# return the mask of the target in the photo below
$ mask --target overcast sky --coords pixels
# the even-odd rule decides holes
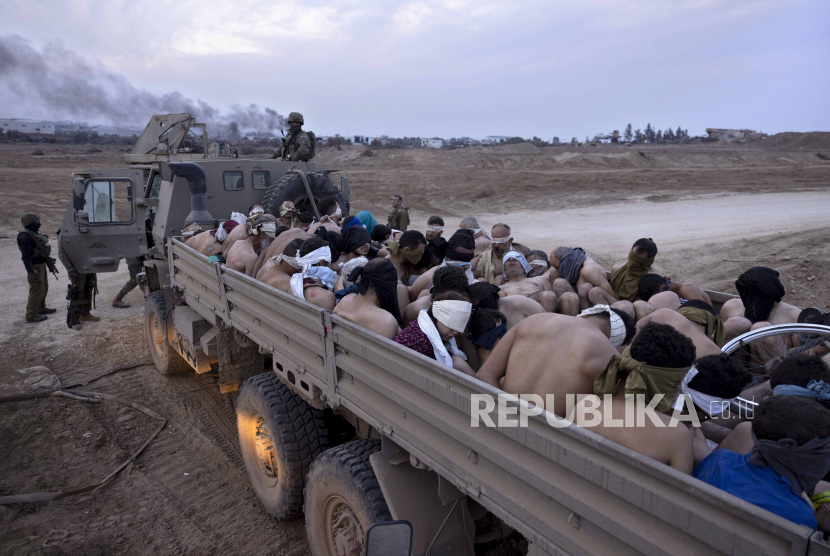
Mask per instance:
[[[175,2],[152,0],[0,0],[0,35],[21,37],[37,50],[60,47],[105,70],[121,74],[136,87],[157,94],[177,92],[225,110],[233,104],[268,106],[285,115],[292,110],[304,113],[307,128],[319,133],[448,137],[498,135],[568,139],[649,123],[660,129],[681,125],[692,134],[703,134],[706,127],[747,128],[768,132],[830,130],[830,0],[569,0],[560,2],[463,0],[395,2],[370,1],[180,0]],[[0,117],[66,117],[21,95],[0,80]]]

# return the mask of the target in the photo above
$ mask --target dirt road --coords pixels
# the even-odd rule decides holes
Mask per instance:
[[[675,279],[692,280],[706,288],[734,292],[733,279],[750,265],[763,264],[780,270],[789,303],[830,307],[830,166],[812,153],[745,149],[642,149],[647,155],[587,151],[564,156],[562,150],[534,150],[520,146],[487,152],[387,151],[368,158],[355,149],[323,153],[349,168],[354,193],[353,207],[370,208],[382,222],[391,192],[402,191],[412,210],[413,227],[424,227],[429,214],[443,215],[449,232],[464,215],[475,214],[484,226],[506,220],[522,243],[548,251],[561,244],[581,245],[605,267],[624,259],[633,240],[643,236],[654,237],[660,247],[659,262]],[[124,263],[119,272],[99,276],[98,321],[72,332],[64,324],[66,275],[50,283],[48,305],[62,310],[41,325],[24,325],[25,276],[14,239],[15,217],[32,208],[44,213],[44,231],[54,230],[68,200],[69,172],[80,167],[119,167],[123,148],[93,154],[75,145],[40,158],[30,157],[31,146],[0,146],[0,164],[9,164],[10,172],[0,175],[0,192],[7,200],[0,208],[0,304],[5,318],[0,321],[0,386],[18,379],[17,369],[43,364],[66,385],[86,382],[119,365],[140,365],[87,384],[83,389],[104,392],[141,403],[169,418],[169,425],[128,469],[98,491],[46,504],[0,506],[0,552],[10,554],[307,554],[303,519],[276,524],[263,510],[250,490],[239,459],[232,399],[219,394],[212,375],[165,379],[151,367],[143,336],[143,295],[136,289],[126,299],[131,309],[113,309],[109,303],[128,277]],[[67,400],[45,400],[0,404],[0,496],[78,486],[103,478],[142,444],[156,424],[142,414],[113,404],[90,405]],[[518,555],[520,549],[492,553]]]

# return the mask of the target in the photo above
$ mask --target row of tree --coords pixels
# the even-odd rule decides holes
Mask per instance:
[[[688,130],[683,130],[679,125],[675,132],[670,128],[664,130],[655,130],[649,123],[643,132],[639,129],[633,130],[630,122],[625,129],[622,139],[625,142],[671,143],[681,142],[689,137]]]

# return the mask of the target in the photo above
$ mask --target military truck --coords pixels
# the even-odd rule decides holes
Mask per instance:
[[[530,541],[529,555],[645,554],[828,555],[830,546],[820,534],[782,518],[512,397],[504,405],[527,414],[526,427],[514,419],[497,427],[475,426],[473,394],[497,396],[502,392],[339,317],[207,258],[184,244],[177,235],[188,218],[219,222],[257,199],[225,185],[224,172],[279,171],[267,162],[217,158],[153,164],[160,180],[152,229],[153,248],[134,251],[145,256],[145,332],[155,366],[163,374],[219,372],[222,389],[235,397],[239,443],[251,485],[265,509],[279,521],[303,515],[313,556],[361,555],[366,547],[367,533],[387,521],[411,525],[411,554],[474,555],[476,541],[493,540],[515,529]],[[116,267],[118,262],[93,259],[118,255],[107,244],[142,245],[144,230],[134,216],[146,200],[128,196],[133,221],[90,218],[90,188],[93,200],[100,182],[140,181],[139,174],[89,174],[73,180],[74,208],[62,231],[75,244],[79,264],[98,269]],[[830,328],[807,324],[786,328],[827,337]],[[493,534],[476,537],[476,524],[488,519],[499,525]],[[709,292],[718,305],[731,296]],[[732,347],[744,346],[754,338],[742,337]]]
[[[349,180],[347,172],[321,168],[310,162],[291,162],[279,160],[241,160],[227,143],[221,144],[209,141],[206,125],[198,123],[188,114],[154,115],[131,151],[125,155],[126,168],[82,171],[73,174],[73,197],[62,224],[60,240],[69,257],[80,273],[115,272],[121,259],[140,257],[158,261],[160,253],[153,230],[157,217],[162,227],[158,238],[168,238],[179,234],[190,211],[190,193],[187,187],[175,188],[175,197],[161,201],[163,178],[160,165],[170,162],[196,162],[204,170],[209,190],[205,198],[207,210],[219,215],[229,203],[238,211],[246,211],[253,204],[261,204],[266,212],[278,216],[279,206],[286,200],[292,201],[298,210],[313,212],[319,221],[316,204],[323,197],[334,196],[345,213],[349,209]],[[156,281],[158,274],[151,265],[146,276],[147,280]],[[335,173],[342,174],[339,189],[330,178]],[[201,222],[204,226],[215,227],[216,222]]]

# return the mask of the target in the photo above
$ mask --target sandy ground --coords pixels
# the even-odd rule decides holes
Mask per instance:
[[[352,178],[353,208],[367,208],[384,221],[390,195],[401,191],[412,210],[413,227],[423,226],[429,214],[443,215],[450,231],[463,216],[476,215],[485,226],[503,220],[511,225],[519,242],[549,251],[559,245],[580,245],[606,267],[624,259],[632,242],[640,236],[654,237],[660,248],[657,261],[676,279],[693,281],[706,288],[734,292],[734,278],[748,267],[761,263],[779,270],[791,304],[830,306],[830,164],[816,154],[828,153],[799,137],[797,142],[760,146],[546,149],[525,145],[461,151],[378,150],[373,157],[362,156],[362,148],[323,151],[320,162],[347,168]],[[14,239],[19,215],[31,209],[43,213],[46,233],[56,229],[68,201],[72,170],[121,166],[122,148],[87,154],[89,146],[43,147],[46,157],[31,156],[32,145],[0,145],[0,190],[5,198],[0,208],[0,279],[4,319],[0,320],[0,386],[18,380],[17,369],[45,364],[67,385],[83,383],[121,365],[139,366],[97,380],[81,388],[116,395],[148,406],[169,418],[169,425],[129,468],[100,490],[50,503],[0,506],[0,552],[10,554],[307,554],[303,519],[276,524],[262,509],[248,487],[237,444],[232,399],[219,394],[212,375],[164,379],[151,367],[143,336],[143,296],[137,289],[125,299],[134,307],[119,311],[108,304],[127,279],[125,264],[117,273],[100,275],[97,313],[103,320],[69,331],[60,312],[38,326],[23,324],[26,289],[25,276]],[[0,495],[77,487],[104,477],[142,444],[157,424],[142,414],[111,403],[92,405],[68,400],[50,399],[0,404]],[[49,306],[65,309],[66,273],[56,282],[50,279]],[[489,555],[521,554],[522,543],[513,541],[509,547],[486,550]]]

